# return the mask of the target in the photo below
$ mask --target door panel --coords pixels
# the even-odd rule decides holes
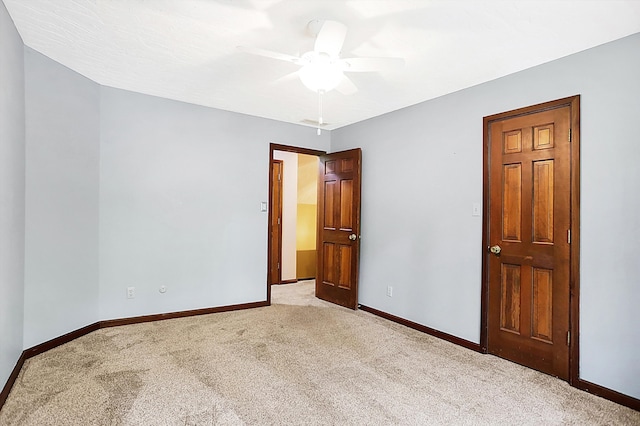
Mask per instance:
[[[357,308],[357,295],[360,223],[360,189],[361,149],[356,149],[322,156],[320,160],[319,181],[318,256],[318,276],[316,280],[316,297],[353,309]]]
[[[520,329],[520,325],[521,275],[521,269],[519,265],[511,265],[502,263],[501,279],[501,300],[500,298],[501,307],[500,326],[501,330],[508,331],[519,334]]]
[[[521,237],[521,220],[522,216],[521,212],[522,202],[521,198],[522,194],[522,169],[521,164],[510,164],[504,166],[503,179],[502,220],[503,235],[502,240],[520,241]]]
[[[322,245],[324,245],[324,250],[322,251],[323,265],[322,269],[323,273],[321,277],[318,282],[322,281],[326,285],[335,286],[336,284],[335,273],[338,269],[335,262],[336,261],[335,250],[335,244],[326,242]]]
[[[552,271],[540,268],[533,268],[533,278],[532,282],[533,286],[532,305],[533,312],[532,315],[532,337],[553,344],[553,309],[552,286]]]
[[[345,179],[340,182],[341,189],[340,190],[340,230],[352,232],[353,228],[353,181],[349,179]]]
[[[352,286],[352,277],[351,264],[354,254],[351,246],[347,245],[339,245],[339,271],[340,275],[339,277],[338,286],[343,289],[350,290]]]
[[[335,204],[334,200],[334,196],[336,193],[336,187],[337,183],[334,179],[333,181],[324,182],[324,204],[324,215],[323,217],[324,229],[333,230],[336,228],[335,221],[335,216],[333,212]]]
[[[489,126],[489,186],[488,241],[491,246],[499,246],[501,251],[488,255],[488,301],[487,346],[489,352],[564,379],[569,377],[569,350],[567,340],[569,328],[569,266],[570,245],[565,237],[570,227],[570,134],[571,110],[565,106],[549,110],[491,122]]]
[[[542,160],[533,163],[533,198],[532,202],[533,210],[533,242],[553,244],[554,226],[554,222],[553,218],[554,214],[554,160]]]

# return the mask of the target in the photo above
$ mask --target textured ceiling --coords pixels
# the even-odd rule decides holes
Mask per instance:
[[[324,98],[324,120],[330,124],[324,128],[333,129],[392,111],[568,55],[640,31],[640,1],[590,0],[481,1],[477,0],[157,0],[3,0],[26,45],[103,85],[271,119],[300,124],[318,117],[318,96],[304,87],[297,78],[282,78],[299,69],[296,64],[243,53],[236,46],[248,46],[297,55],[313,49],[314,39],[306,27],[310,21],[329,19],[339,21],[349,26],[341,57],[374,56],[402,57],[407,61],[403,69],[374,73],[348,73],[359,90],[351,96],[329,91]]]

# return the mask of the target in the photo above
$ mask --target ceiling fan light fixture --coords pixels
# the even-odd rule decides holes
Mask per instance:
[[[327,92],[338,86],[344,76],[343,71],[338,63],[308,63],[301,68],[299,72],[300,79],[306,87],[315,92]]]

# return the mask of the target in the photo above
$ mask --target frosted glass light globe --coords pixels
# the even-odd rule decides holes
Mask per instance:
[[[315,92],[322,91],[327,92],[335,88],[340,82],[344,75],[341,67],[337,64],[331,62],[329,57],[321,54],[316,56],[308,63],[301,68],[299,72],[300,79],[306,87]]]

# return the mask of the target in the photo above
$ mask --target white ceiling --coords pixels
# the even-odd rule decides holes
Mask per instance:
[[[546,62],[640,31],[640,1],[594,0],[273,0],[3,0],[26,45],[103,85],[221,109],[298,124],[318,117],[318,96],[304,87],[297,78],[277,80],[299,69],[295,64],[240,52],[236,46],[249,46],[297,55],[313,49],[314,37],[306,30],[309,21],[329,19],[340,21],[349,27],[341,56],[403,57],[407,62],[403,69],[380,73],[349,73],[359,91],[351,96],[329,91],[324,98],[324,120],[329,123],[325,128],[332,129],[370,118]]]

